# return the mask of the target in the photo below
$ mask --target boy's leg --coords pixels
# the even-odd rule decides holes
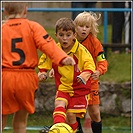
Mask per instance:
[[[102,125],[100,113],[100,106],[99,108],[100,100],[99,93],[98,89],[99,87],[99,83],[98,82],[92,86],[95,88],[98,88],[96,90],[91,90],[89,102],[88,109],[89,114],[92,121],[91,125],[93,133],[102,133]]]
[[[77,133],[78,123],[76,119],[76,114],[75,113],[67,112],[67,117],[66,121],[72,128],[74,132],[75,133]]]
[[[93,133],[102,133],[102,124],[101,120],[100,113],[99,105],[89,105],[88,108],[89,114],[91,118],[92,121],[91,124],[92,129]]]
[[[2,115],[2,130],[5,128],[8,117],[8,115]]]
[[[92,121],[91,124],[93,133],[102,133],[102,122],[100,121],[101,122],[96,122]]]
[[[19,111],[14,114],[13,121],[13,127],[14,133],[26,133],[26,129],[28,116],[29,113],[25,110],[21,110]]]
[[[80,120],[79,116],[78,118],[77,116],[76,119],[78,123],[78,129],[76,133],[83,133],[82,126]]]

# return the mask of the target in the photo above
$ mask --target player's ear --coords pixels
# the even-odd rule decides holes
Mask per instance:
[[[56,38],[57,37],[57,33],[55,33]]]

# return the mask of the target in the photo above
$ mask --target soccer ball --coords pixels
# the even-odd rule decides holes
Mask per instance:
[[[65,123],[57,123],[53,125],[50,129],[48,133],[74,133],[73,129],[67,124]]]

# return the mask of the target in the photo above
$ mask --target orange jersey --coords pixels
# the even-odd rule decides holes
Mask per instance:
[[[89,52],[90,52],[92,56],[96,66],[96,70],[99,70],[101,74],[101,75],[105,73],[107,70],[108,64],[106,59],[105,58],[100,60],[98,58],[99,54],[103,53],[104,52],[103,47],[99,40],[94,36],[91,34],[89,34],[87,38],[82,42],[82,45],[86,47]],[[92,83],[91,86],[92,89],[98,89],[98,80],[92,80],[91,83]]]
[[[106,59],[100,60],[102,61],[97,61],[97,59],[98,55],[104,52],[103,47],[99,40],[95,37],[93,35],[89,34],[87,38],[82,42],[82,46],[83,44],[91,54],[95,63],[95,64],[97,68],[95,69],[99,70],[100,69],[101,74],[104,74],[107,70],[108,64]]]
[[[38,58],[37,49],[39,49],[43,52],[50,57],[55,64],[59,64],[63,58],[67,57],[66,53],[64,52],[59,48],[57,46],[55,42],[48,34],[41,25],[35,22],[31,21],[27,19],[17,18],[19,19],[10,19],[2,25],[2,66],[8,68],[35,68],[38,64]]]
[[[59,48],[57,46],[55,42],[48,34],[44,29],[42,26],[35,22],[24,19],[18,18],[20,19],[10,19],[5,22],[2,26],[2,114],[11,114],[18,111],[18,110],[23,109],[27,110],[30,113],[34,113],[35,109],[34,102],[34,96],[35,92],[38,87],[38,77],[34,69],[38,64],[38,56],[37,49],[39,49],[43,52],[49,57],[50,57],[53,62],[58,65],[61,61],[63,59],[68,56],[67,55],[67,54]]]

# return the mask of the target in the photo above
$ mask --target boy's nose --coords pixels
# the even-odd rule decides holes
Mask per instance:
[[[66,36],[63,36],[64,41],[66,38]]]
[[[84,25],[83,30],[86,30],[86,27]]]

